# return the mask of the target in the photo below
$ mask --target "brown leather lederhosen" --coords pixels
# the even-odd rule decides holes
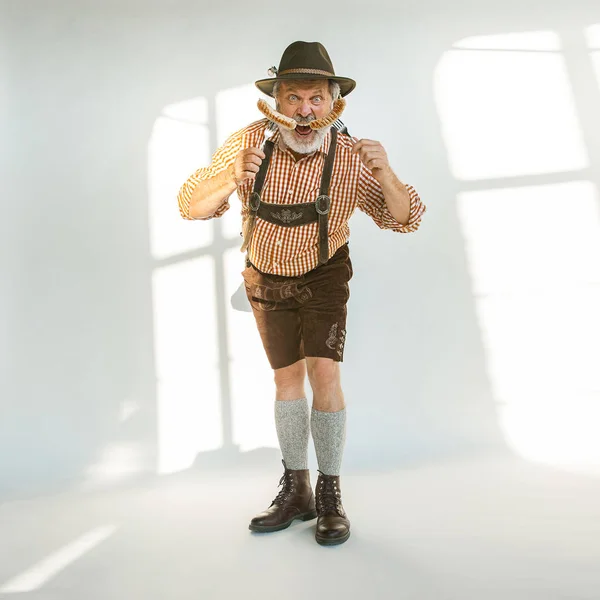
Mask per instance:
[[[331,201],[328,195],[336,149],[337,135],[337,129],[331,128],[331,140],[328,153],[326,157],[322,175],[319,195],[314,202],[290,204],[267,203],[261,200],[261,195],[274,146],[274,142],[270,140],[266,141],[264,146],[265,158],[262,162],[255,179],[253,190],[249,197],[250,212],[245,230],[244,240],[241,251],[246,251],[250,244],[257,217],[271,223],[286,227],[292,227],[305,225],[317,221],[318,225],[319,251],[319,264],[324,264],[329,260],[328,241],[328,218]]]

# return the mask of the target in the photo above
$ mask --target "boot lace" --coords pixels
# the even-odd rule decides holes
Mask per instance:
[[[316,496],[316,506],[319,514],[333,513],[343,517],[344,513],[341,501],[341,493],[337,486],[336,481],[332,478],[326,476],[319,470],[320,474]]]
[[[282,488],[277,495],[273,501],[271,505],[276,504],[280,505],[284,504],[289,497],[296,491],[293,484],[292,472],[286,470],[282,476],[277,487],[282,486]]]

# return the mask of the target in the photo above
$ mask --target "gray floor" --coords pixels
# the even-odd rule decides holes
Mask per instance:
[[[279,473],[203,474],[193,471],[132,488],[109,492],[70,493],[0,505],[0,590],[23,574],[40,567],[44,560],[86,533],[99,527],[116,526],[114,533],[74,560],[33,592],[0,593],[0,597],[73,600],[154,599],[304,598],[308,597],[509,600],[599,599],[600,591],[600,480],[508,458],[483,457],[409,467],[389,473],[347,475],[342,479],[345,505],[354,529],[346,545],[323,549],[314,542],[314,522],[296,524],[281,533],[261,535],[248,532],[248,518],[268,504],[275,491]]]

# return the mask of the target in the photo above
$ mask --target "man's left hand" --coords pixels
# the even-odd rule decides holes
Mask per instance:
[[[377,141],[366,139],[362,139],[355,143],[351,152],[359,154],[361,160],[366,167],[370,169],[373,175],[378,181],[390,175],[391,169],[386,152],[381,143]]]

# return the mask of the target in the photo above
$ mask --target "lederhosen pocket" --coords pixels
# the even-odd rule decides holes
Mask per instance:
[[[272,276],[259,271],[250,264],[242,273],[248,298],[255,308],[262,310],[275,310],[278,304],[280,308],[292,308],[296,305],[301,305],[308,301],[312,295],[310,289],[306,287],[302,277],[294,277]]]

